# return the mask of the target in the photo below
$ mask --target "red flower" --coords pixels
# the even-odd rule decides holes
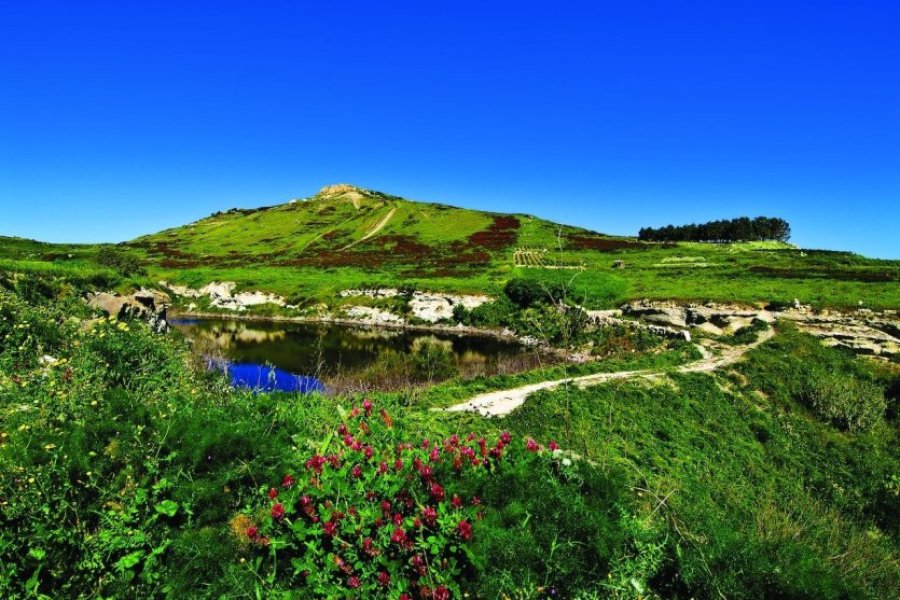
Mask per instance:
[[[387,500],[383,500],[381,504],[381,508],[382,512],[386,515],[390,514],[391,508],[391,503]]]
[[[383,587],[388,587],[390,583],[390,576],[386,571],[381,571],[378,575],[378,580],[379,584]]]
[[[286,474],[283,479],[282,482],[282,487],[288,488],[292,487],[295,483],[295,479],[290,474]]]
[[[405,544],[408,540],[407,535],[403,529],[398,526],[393,532],[391,536],[391,542],[401,545]]]
[[[393,428],[393,421],[392,419],[385,409],[382,408],[380,412],[381,419],[388,428]]]
[[[361,469],[359,465],[355,465],[351,471],[351,473],[352,477],[356,478],[360,478],[362,474],[362,473]]]
[[[454,507],[459,508],[461,507],[463,503],[460,497],[456,494],[454,494],[451,502]]]
[[[441,485],[437,483],[433,483],[430,490],[432,496],[438,501],[442,501],[445,496],[444,491]]]
[[[248,538],[253,539],[257,537],[258,533],[258,528],[254,526],[249,526],[246,531],[246,534]]]
[[[540,447],[532,438],[528,438],[527,442],[526,443],[526,449],[531,452],[537,452],[540,448]]]
[[[503,431],[505,432],[502,432],[500,437],[500,441],[502,441],[504,445],[508,445],[509,444],[511,440],[511,436],[509,432],[507,431]]]
[[[551,451],[555,451],[559,449],[559,447],[556,441],[555,440],[551,440],[548,445],[549,450]]]
[[[387,473],[389,469],[389,468],[386,462],[381,462],[378,469],[378,473],[382,475]]]
[[[359,587],[361,582],[360,581],[359,577],[356,576],[352,576],[348,578],[347,582],[347,586],[352,589],[358,588]]]
[[[394,524],[398,526],[402,525],[403,521],[403,517],[401,514],[397,513],[395,514],[394,514],[392,519]]]
[[[457,526],[457,532],[462,540],[467,541],[472,537],[472,525],[468,521],[464,519],[459,522]]]
[[[274,487],[270,489],[268,493],[268,497],[272,500],[274,500],[278,495],[278,491]]]
[[[433,596],[434,600],[449,600],[450,596],[449,590],[443,585],[439,585],[433,592]]]
[[[403,469],[404,464],[402,460],[403,459],[397,459],[395,460],[394,465],[394,469],[398,471],[399,471]]]
[[[364,455],[367,460],[369,460],[373,457],[374,453],[374,449],[370,446],[366,446],[363,450],[364,451]]]
[[[399,596],[398,600],[412,600],[408,593],[404,593]]]
[[[437,517],[437,512],[435,508],[430,506],[426,506],[422,511],[423,517],[426,523],[430,525],[434,525],[436,521]]]
[[[307,469],[315,471],[318,475],[322,473],[323,467],[326,461],[325,457],[315,454],[306,461],[306,465]]]
[[[324,534],[328,537],[334,537],[337,532],[337,526],[338,526],[337,522],[331,520],[323,524],[323,528]]]
[[[341,423],[338,428],[338,431],[337,429],[339,435],[343,436],[347,435],[348,431],[348,429],[344,423]]]
[[[280,519],[284,518],[285,512],[283,504],[279,503],[275,503],[271,509],[271,516],[276,519]]]
[[[372,411],[373,406],[372,402],[368,399],[363,400],[363,408],[366,414],[366,415],[370,415]]]
[[[431,444],[429,440],[427,438],[422,440],[421,446],[424,450],[425,449],[429,448]]]
[[[435,446],[430,453],[429,458],[431,462],[437,462],[440,458],[440,450],[438,446]]]

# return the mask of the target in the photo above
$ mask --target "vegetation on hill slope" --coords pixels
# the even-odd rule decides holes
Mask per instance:
[[[61,275],[101,287],[155,284],[161,279],[198,288],[212,281],[235,281],[240,289],[274,292],[301,306],[336,302],[340,290],[369,286],[408,287],[431,291],[498,293],[509,278],[522,277],[566,284],[580,303],[589,308],[607,308],[638,298],[739,302],[790,302],[795,298],[817,306],[889,308],[900,307],[900,261],[873,260],[847,252],[803,251],[779,242],[712,244],[692,242],[656,243],[607,236],[525,215],[505,215],[412,201],[350,186],[333,186],[308,199],[266,208],[228,210],[191,224],[149,235],[115,247],[115,253],[104,252],[104,246],[54,245],[5,237],[0,244],[0,271],[36,272]]]
[[[32,275],[29,287],[12,278],[0,280],[0,506],[0,593],[5,597],[101,597],[344,596],[429,596],[619,598],[885,598],[899,587],[900,502],[896,365],[868,363],[781,325],[776,338],[751,352],[748,361],[725,373],[677,375],[660,384],[634,382],[539,393],[505,420],[486,420],[470,414],[434,413],[432,406],[457,402],[466,389],[490,387],[494,381],[448,382],[424,393],[375,394],[372,420],[382,407],[391,417],[390,434],[373,420],[370,433],[348,413],[362,398],[249,394],[227,388],[222,380],[199,369],[178,336],[155,336],[143,324],[91,319],[72,282]],[[365,447],[352,449],[357,439],[380,452],[398,442],[416,444],[429,458],[409,476],[380,478],[380,466],[364,464]],[[479,437],[484,435],[490,450],[506,428],[513,435],[501,461],[494,454],[453,476],[456,449],[469,444],[480,458]],[[871,397],[861,411],[841,394],[824,393],[835,375]],[[337,452],[345,447],[338,470],[315,484],[316,457]],[[403,547],[424,551],[422,562],[438,556],[442,572],[428,582],[429,566],[401,560]],[[305,488],[321,523],[284,527],[305,518]],[[382,499],[397,498],[380,526],[376,521]],[[545,447],[557,439],[561,455],[524,443],[531,437]],[[455,507],[454,493],[470,504],[478,496],[477,511]],[[330,535],[323,525],[337,519],[341,538]],[[355,475],[353,453],[367,469]],[[420,477],[442,487],[417,488]],[[435,462],[430,462],[434,441],[442,443]]]

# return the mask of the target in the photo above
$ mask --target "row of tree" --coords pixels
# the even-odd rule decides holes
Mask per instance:
[[[786,242],[790,237],[791,232],[789,223],[783,219],[766,217],[753,218],[743,217],[727,220],[718,220],[700,224],[692,224],[680,226],[668,225],[664,227],[654,228],[645,227],[639,230],[638,239],[645,241],[694,241],[717,242],[761,241],[774,240]]]

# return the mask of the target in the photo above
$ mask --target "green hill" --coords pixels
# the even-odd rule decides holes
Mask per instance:
[[[333,302],[340,290],[368,286],[410,287],[441,292],[496,293],[512,276],[566,282],[586,307],[605,308],[638,298],[755,303],[800,301],[819,306],[889,308],[900,307],[900,261],[870,259],[848,252],[802,250],[779,242],[729,243],[648,243],[625,237],[614,237],[521,214],[500,214],[407,200],[396,196],[343,184],[326,187],[312,197],[270,207],[226,210],[187,225],[148,235],[115,247],[124,260],[97,260],[104,246],[52,245],[5,237],[0,248],[0,270],[37,270],[48,273],[76,273],[85,281],[120,287],[166,281],[199,288],[212,281],[234,281],[240,289],[273,292],[297,303]]]

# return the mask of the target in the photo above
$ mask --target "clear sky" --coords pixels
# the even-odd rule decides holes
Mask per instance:
[[[249,2],[132,2],[11,0],[0,3],[0,234],[59,241],[118,241],[191,221],[218,210],[272,204],[311,194],[327,183],[347,182],[411,198],[500,211],[525,212],[610,233],[634,235],[640,227],[760,214],[787,218],[802,246],[852,250],[873,256],[900,259],[900,3],[895,1],[611,2]]]

